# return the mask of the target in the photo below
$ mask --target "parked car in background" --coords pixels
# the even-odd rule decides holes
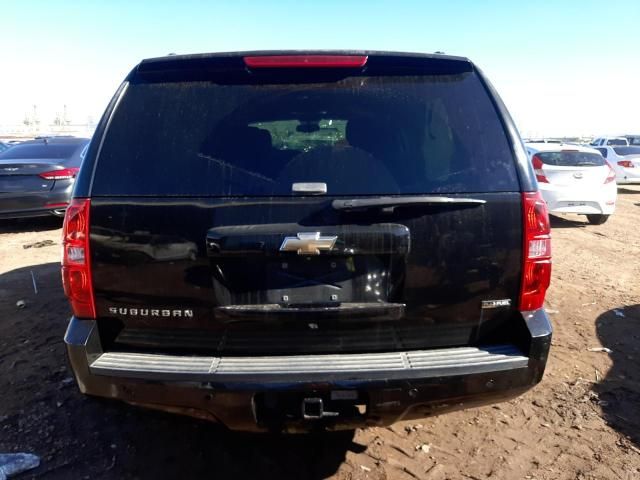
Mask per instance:
[[[609,163],[616,172],[616,182],[619,184],[635,184],[640,183],[640,146],[604,146],[606,147],[595,147]]]
[[[591,148],[574,145],[539,143],[529,143],[525,145],[530,157],[542,196],[546,202],[550,213],[562,214],[567,213],[586,215],[589,222],[593,224],[603,224],[614,211],[617,195],[615,172],[598,151]]]
[[[626,137],[628,141],[630,146],[640,146],[640,135],[628,135],[624,136]]]
[[[52,215],[63,216],[68,204],[76,175],[89,142],[88,138],[62,137],[46,137],[17,144],[0,153],[0,218],[14,218]]]
[[[625,137],[598,137],[592,141],[589,145],[592,146],[628,146],[630,141]]]
[[[71,364],[82,392],[216,420],[238,430],[299,431],[381,425],[507,399],[522,393],[541,381],[553,332],[543,306],[551,270],[549,218],[520,139],[506,109],[483,75],[468,59],[448,56],[370,52],[300,53],[179,55],[147,60],[136,67],[116,94],[95,133],[97,148],[89,147],[63,226],[63,280],[73,313],[65,338]]]
[[[523,139],[524,142],[529,143],[546,143],[559,144],[563,141],[556,139],[540,138],[537,138],[533,139]]]

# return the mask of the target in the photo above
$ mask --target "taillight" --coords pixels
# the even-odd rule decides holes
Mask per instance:
[[[70,179],[75,178],[80,168],[74,167],[68,168],[41,173],[38,175],[42,178],[48,180],[55,180]]]
[[[523,263],[522,279],[519,306],[520,311],[528,311],[538,309],[543,306],[546,291],[550,283],[551,273],[551,243],[549,217],[547,207],[540,192],[524,192],[522,198],[523,206],[524,228]]]
[[[356,68],[363,67],[369,58],[365,55],[269,55],[267,56],[248,56],[244,57],[245,65],[251,68],[349,68]]]
[[[72,199],[66,210],[63,227],[62,279],[64,291],[70,302],[73,313],[76,317],[85,318],[96,318],[90,263],[89,240],[89,221],[90,199]]]
[[[549,183],[549,182],[544,173],[543,168],[544,163],[542,161],[537,155],[533,155],[532,160],[533,166],[537,181],[541,183]]]
[[[624,161],[618,161],[617,164],[622,167],[627,168],[634,168],[634,166],[633,162],[626,160],[622,160]]]
[[[610,164],[608,163],[610,162],[606,162],[607,165],[609,169],[608,174],[604,182],[605,184],[610,183],[614,181],[616,177],[616,174],[614,170]]]

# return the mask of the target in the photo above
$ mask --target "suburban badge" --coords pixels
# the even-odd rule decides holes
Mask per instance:
[[[147,308],[125,307],[109,307],[109,313],[115,315],[123,316],[146,317],[158,317],[187,318],[193,318],[193,310],[187,309],[161,309]]]

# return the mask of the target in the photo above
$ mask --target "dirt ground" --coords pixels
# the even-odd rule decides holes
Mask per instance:
[[[176,478],[207,478],[462,479],[640,479],[640,187],[620,189],[618,209],[606,225],[589,226],[582,217],[571,216],[553,219],[554,274],[546,306],[554,322],[555,332],[549,364],[542,383],[525,395],[510,402],[412,422],[337,434],[279,437],[264,435],[231,434],[214,425],[189,418],[140,409],[118,403],[83,397],[78,391],[67,364],[62,341],[68,313],[59,279],[60,220],[0,222],[0,452],[32,452],[41,456],[41,466],[19,478],[73,479]],[[589,350],[607,346],[611,353]],[[22,310],[15,305],[20,299],[27,303]],[[22,247],[50,240],[50,244]],[[34,294],[33,278],[39,293]]]

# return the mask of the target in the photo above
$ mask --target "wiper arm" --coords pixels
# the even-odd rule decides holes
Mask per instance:
[[[401,206],[416,206],[420,205],[439,206],[459,205],[460,206],[478,206],[486,203],[486,200],[460,197],[432,196],[407,196],[403,197],[385,197],[369,198],[347,199],[337,199],[332,201],[332,206],[334,210],[347,211],[376,208],[391,209]]]

